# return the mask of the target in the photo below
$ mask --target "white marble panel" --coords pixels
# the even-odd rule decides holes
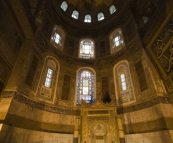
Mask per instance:
[[[173,143],[170,136],[169,131],[161,131],[157,132],[153,132],[149,133],[137,134],[125,135],[125,137],[126,143]]]
[[[0,134],[0,142],[7,143],[73,143],[73,134],[67,134],[53,133],[45,132],[35,131],[24,129],[13,127],[5,125],[4,124],[2,134]]]
[[[157,105],[147,108],[132,112],[126,113],[120,115],[122,118],[123,124],[136,123],[144,122],[149,121],[155,120],[160,118],[164,116],[163,115],[162,109],[160,104],[158,105]]]
[[[70,125],[74,125],[74,120],[76,117],[77,116],[70,115],[60,114],[46,111],[38,109],[39,108],[34,108],[25,104],[21,103],[17,101],[13,100],[11,105],[10,108],[9,113],[13,114],[29,119],[36,121],[48,123],[63,124]]]

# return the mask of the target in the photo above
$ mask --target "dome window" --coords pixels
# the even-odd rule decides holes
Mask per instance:
[[[67,2],[65,1],[63,1],[61,5],[61,7],[65,12],[67,10],[68,6]]]
[[[116,9],[114,5],[111,5],[109,8],[110,14],[114,14],[112,13],[116,12]]]
[[[89,23],[91,22],[91,16],[89,14],[85,15],[85,17],[84,22]]]
[[[79,12],[75,10],[74,10],[72,14],[72,16],[74,19],[78,19],[79,15]]]
[[[104,19],[104,15],[101,11],[99,14],[98,12],[98,21],[100,21]]]

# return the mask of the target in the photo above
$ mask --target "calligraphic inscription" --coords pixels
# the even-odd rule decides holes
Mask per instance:
[[[172,19],[171,18],[165,27],[164,27],[162,31],[157,38],[153,44],[151,48],[152,51],[155,55],[160,64],[165,72],[168,74],[172,71],[173,71],[173,16]]]
[[[94,111],[88,111],[88,114],[109,114],[109,111],[107,110],[98,110]]]

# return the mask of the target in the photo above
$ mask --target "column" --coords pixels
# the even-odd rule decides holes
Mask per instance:
[[[117,117],[118,127],[119,134],[120,142],[121,143],[125,143],[125,139],[123,126],[121,117]]]
[[[75,120],[75,124],[74,131],[73,143],[78,143],[79,135],[79,130],[80,122],[80,118],[76,118]]]

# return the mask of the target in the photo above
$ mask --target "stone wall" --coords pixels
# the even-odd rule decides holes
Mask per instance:
[[[57,133],[45,132],[30,130],[14,127],[6,125],[4,125],[2,131],[0,135],[0,142],[7,143],[73,143],[73,134],[65,134]]]
[[[145,133],[139,134],[125,135],[125,137],[126,143],[172,143],[172,141],[171,137],[169,133],[169,131],[158,131],[160,132],[155,132]]]

